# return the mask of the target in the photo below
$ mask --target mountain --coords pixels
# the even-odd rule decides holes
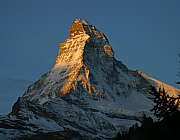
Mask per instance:
[[[114,56],[114,52],[105,35],[88,22],[80,19],[76,19],[71,26],[69,34],[69,38],[65,42],[60,44],[60,48],[55,66],[48,72],[41,77],[38,81],[31,85],[29,87],[22,97],[19,97],[17,101],[13,106],[10,114],[4,116],[0,116],[0,138],[5,139],[71,139],[75,138],[80,139],[105,139],[114,137],[119,131],[126,130],[134,123],[139,123],[144,113],[152,116],[152,114],[149,110],[151,109],[153,104],[151,100],[148,99],[151,86],[164,87],[170,95],[177,96],[180,94],[180,90],[170,86],[151,78],[139,71],[133,71],[128,69],[122,62],[115,59]]]

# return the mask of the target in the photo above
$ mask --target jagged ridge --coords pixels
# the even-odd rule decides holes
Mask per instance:
[[[0,129],[0,137],[6,138],[5,133],[8,134],[7,138],[23,138],[28,136],[31,138],[39,137],[39,134],[45,133],[49,136],[55,133],[60,139],[68,137],[70,139],[72,135],[71,133],[76,134],[77,138],[88,139],[99,138],[103,139],[110,138],[116,135],[117,132],[126,129],[134,123],[139,121],[144,113],[152,115],[149,111],[152,107],[152,101],[147,98],[149,89],[155,83],[159,82],[146,76],[142,72],[129,70],[121,61],[117,61],[114,57],[114,52],[111,47],[108,40],[102,32],[98,30],[88,22],[84,20],[78,19],[72,23],[70,30],[69,37],[65,42],[60,44],[60,48],[54,68],[42,76],[38,81],[31,85],[21,98],[14,104],[12,112],[7,116],[0,116],[0,123],[3,124]],[[172,90],[174,95],[178,95],[180,90],[167,86],[164,87]],[[24,130],[18,133],[17,129]],[[157,84],[158,89],[159,84]]]
[[[89,74],[89,70],[87,64],[94,68],[102,69],[102,73],[106,74],[106,78],[113,73],[113,69],[114,53],[110,46],[108,41],[104,34],[89,23],[84,20],[77,19],[72,25],[70,29],[70,38],[66,39],[65,43],[61,43],[58,57],[56,59],[56,63],[53,69],[41,78],[38,82],[39,84],[42,81],[44,86],[47,90],[42,90],[42,88],[37,88],[37,83],[35,83],[35,86],[30,86],[26,93],[22,96],[28,100],[37,102],[41,104],[45,102],[50,99],[57,97],[61,97],[68,93],[72,91],[72,87],[77,88],[77,80],[82,82],[85,88],[83,88],[91,94],[91,90],[98,94],[94,87],[88,82],[90,81]],[[108,69],[104,69],[102,65],[108,65]],[[84,75],[82,77],[82,71],[84,71]],[[90,56],[94,53],[93,58]],[[57,86],[52,86],[55,84]],[[53,79],[53,81],[50,80]]]

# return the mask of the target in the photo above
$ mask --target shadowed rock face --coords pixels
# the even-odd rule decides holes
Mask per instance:
[[[139,121],[144,113],[148,115],[153,115],[149,111],[152,107],[152,101],[148,99],[148,92],[152,85],[163,86],[170,91],[174,91],[170,94],[178,95],[179,90],[151,78],[139,71],[133,71],[128,69],[121,61],[117,61],[114,57],[114,52],[107,39],[104,34],[93,26],[88,22],[80,19],[76,19],[71,26],[69,34],[69,39],[66,39],[64,43],[61,42],[55,66],[48,72],[41,77],[38,81],[31,85],[21,98],[14,104],[12,111],[8,116],[0,116],[0,138],[5,139],[16,138],[21,139],[28,138],[35,139],[49,137],[56,135],[56,139],[71,139],[73,134],[80,139],[97,139],[95,138],[105,139],[114,137],[118,131],[126,130],[133,124]]]
[[[58,97],[62,97],[68,93],[73,93],[73,89],[78,88],[79,82],[77,85],[77,79],[84,87],[85,91],[92,95],[94,91],[96,95],[102,91],[97,91],[95,87],[91,83],[91,71],[97,72],[101,74],[106,80],[107,84],[112,86],[113,82],[114,66],[114,53],[107,39],[104,34],[89,23],[84,20],[77,19],[73,23],[70,29],[70,38],[65,40],[65,42],[60,44],[60,48],[58,57],[56,59],[56,63],[53,69],[45,75],[37,82],[31,86],[23,96],[26,99],[41,104],[45,102],[50,99]],[[49,87],[45,90],[41,87]]]

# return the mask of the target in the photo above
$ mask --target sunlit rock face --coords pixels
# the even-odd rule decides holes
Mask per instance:
[[[70,28],[69,37],[65,42],[60,44],[60,49],[57,57],[55,66],[48,72],[41,77],[38,81],[31,85],[21,98],[14,104],[12,111],[8,116],[0,116],[0,138],[7,139],[39,139],[45,136],[56,139],[70,139],[74,138],[81,139],[106,139],[115,137],[119,130],[120,131],[127,130],[131,125],[140,121],[144,113],[148,115],[152,115],[149,110],[152,108],[152,101],[148,98],[151,86],[162,87],[171,92],[167,93],[176,97],[180,92],[180,90],[170,86],[151,78],[139,71],[133,71],[128,69],[121,61],[117,61],[114,57],[114,52],[105,35],[88,22],[80,19],[76,19]]]
[[[98,92],[95,88],[91,83],[91,71],[96,73],[100,73],[104,78],[108,84],[112,86],[113,82],[114,64],[114,53],[107,39],[104,34],[89,23],[86,20],[76,19],[71,26],[70,30],[69,37],[65,42],[60,44],[60,49],[58,55],[56,59],[56,63],[53,69],[45,75],[37,82],[31,86],[29,88],[23,97],[28,100],[36,102],[41,104],[52,98],[61,97],[68,93],[72,93],[72,89],[73,90],[78,88],[77,79],[83,86],[85,91],[92,95],[93,94],[98,94]],[[38,82],[38,87],[36,86]],[[43,86],[45,88],[40,88]]]

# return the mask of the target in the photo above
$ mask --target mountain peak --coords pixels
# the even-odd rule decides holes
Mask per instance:
[[[94,26],[87,21],[82,19],[76,19],[73,23],[70,28],[69,37],[71,38],[77,35],[82,34],[87,34],[92,38],[96,37],[104,39],[108,41],[105,35],[100,31],[95,28],[95,26]]]
[[[109,44],[109,42],[105,35],[91,24],[85,20],[80,19],[76,19],[72,24],[69,31],[69,39],[65,39],[67,40],[65,42],[60,44],[59,56],[57,58],[55,67],[60,64],[66,63],[74,63],[74,61],[80,58],[84,58],[85,56],[85,49],[91,48],[91,50],[93,50],[94,51],[90,53],[97,53],[97,55],[98,57],[100,53],[96,51],[99,51],[101,48],[101,52],[106,54],[110,57],[114,57],[114,52]],[[93,49],[93,48],[95,48],[97,49]]]
[[[127,69],[121,62],[117,61],[114,57],[114,52],[104,34],[88,22],[80,19],[76,19],[72,24],[70,28],[70,38],[65,40],[65,42],[60,44],[60,49],[56,61],[54,68],[40,78],[37,82],[30,86],[23,96],[24,99],[34,102],[34,103],[43,104],[55,98],[61,98],[67,95],[71,95],[76,96],[82,93],[83,95],[96,100],[104,99],[108,101],[115,101],[115,97],[124,96],[128,96],[132,95],[134,99],[135,94],[141,92],[143,97],[149,88],[152,82],[147,79],[139,72],[134,72]],[[137,104],[144,104],[143,100]],[[121,100],[120,97],[118,104]]]
[[[109,77],[109,75],[113,76],[114,68],[114,52],[111,47],[107,39],[104,34],[88,22],[80,19],[76,19],[72,24],[70,28],[70,35],[69,39],[66,39],[65,42],[60,44],[60,47],[54,68],[42,77],[38,82],[31,86],[23,96],[26,99],[38,103],[42,104],[51,99],[58,97],[62,97],[68,93],[71,93],[82,85],[83,85],[83,90],[85,90],[88,94],[93,95],[102,94],[97,91],[93,84],[91,86],[91,80],[93,79],[90,75],[95,72],[96,74],[98,73],[102,75],[102,79],[110,86],[112,87],[113,79],[112,77]],[[44,83],[42,85],[47,86],[44,88],[40,88],[36,85],[42,84],[40,83]]]
[[[70,28],[69,37],[70,38],[71,38],[75,36],[80,34],[81,33],[85,33],[85,31],[83,27],[83,24],[87,23],[84,19],[82,23],[82,20],[78,19],[76,19],[73,23]]]
[[[115,136],[118,131],[127,130],[132,124],[140,121],[145,112],[148,116],[153,115],[149,110],[152,108],[153,102],[149,99],[151,86],[162,87],[168,92],[167,94],[174,97],[178,97],[180,90],[164,84],[143,74],[142,72],[129,70],[121,61],[117,61],[114,57],[114,53],[109,43],[104,34],[85,20],[77,19],[73,23],[70,29],[70,38],[65,40],[65,42],[60,44],[59,54],[57,57],[55,67],[41,77],[38,81],[31,85],[21,98],[14,104],[12,111],[8,116],[0,116],[0,137],[3,139],[28,139],[44,138],[44,136],[52,137],[52,133],[57,139],[72,139],[72,137],[77,136],[81,139],[110,139]]]

